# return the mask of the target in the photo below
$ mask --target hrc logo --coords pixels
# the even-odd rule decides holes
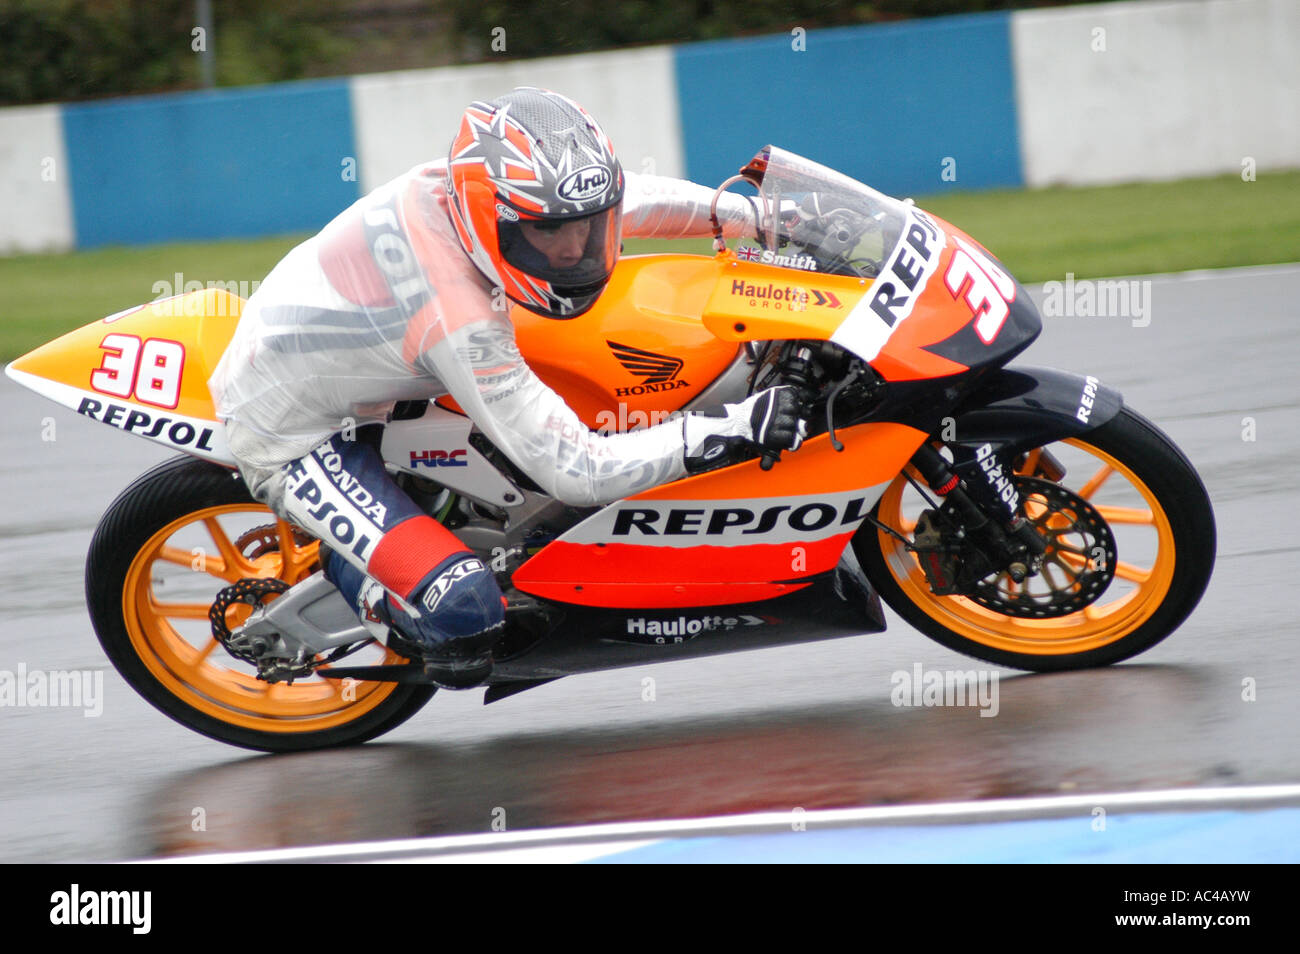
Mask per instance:
[[[410,467],[415,468],[421,465],[430,467],[467,466],[467,449],[459,449],[448,451],[437,450],[410,451]]]

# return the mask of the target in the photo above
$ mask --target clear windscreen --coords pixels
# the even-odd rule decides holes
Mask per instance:
[[[761,169],[766,158],[760,191],[763,226],[762,250],[757,256],[738,249],[738,254],[778,266],[871,278],[877,277],[898,242],[907,219],[908,206],[838,172],[777,147],[768,147],[750,167]]]

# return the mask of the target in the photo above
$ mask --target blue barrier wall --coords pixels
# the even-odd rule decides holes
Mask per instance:
[[[63,129],[71,175],[73,215],[77,247],[225,237],[247,237],[319,228],[358,197],[358,182],[344,178],[344,159],[355,156],[348,78],[206,93],[190,93],[64,106]]]
[[[1203,0],[1197,3],[1131,2],[941,18],[655,48],[200,93],[0,110],[0,212],[0,252],[223,237],[245,237],[317,229],[358,196],[361,184],[342,175],[348,157],[369,157],[356,176],[371,185],[444,147],[463,103],[525,83],[550,83],[586,102],[610,129],[630,117],[641,125],[614,138],[628,167],[643,172],[652,159],[661,171],[716,185],[769,142],[791,149],[895,195],[926,195],[953,189],[1104,183],[1240,172],[1246,162],[1264,169],[1300,166],[1300,60],[1285,40],[1300,30],[1300,6],[1293,0]]]
[[[803,39],[805,50],[793,49],[799,39],[791,34],[693,44],[676,49],[678,93],[688,178],[713,185],[734,174],[763,145],[772,143],[823,163],[888,193],[906,195],[995,186],[1019,186],[1022,182],[1008,14],[1000,12],[905,23],[809,31]],[[955,180],[942,178],[945,158],[951,158]]]

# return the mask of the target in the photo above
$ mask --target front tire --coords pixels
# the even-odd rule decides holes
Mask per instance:
[[[1050,619],[1030,619],[1001,614],[962,596],[935,596],[915,556],[893,535],[867,523],[853,538],[854,551],[881,597],[910,624],[950,649],[999,665],[1033,671],[1057,671],[1108,665],[1148,650],[1173,632],[1197,605],[1210,579],[1215,557],[1216,533],[1212,508],[1203,483],[1183,454],[1161,431],[1135,411],[1124,407],[1114,419],[1082,437],[1051,445],[1049,450],[1068,465],[1061,483],[1096,507],[1119,542],[1115,577],[1097,601],[1072,614]],[[874,514],[882,524],[910,538],[923,503],[901,473],[882,496]],[[1036,457],[1031,453],[1019,472],[1033,474]]]
[[[417,684],[332,680],[314,676],[274,685],[257,679],[252,666],[228,655],[211,634],[208,612],[217,591],[242,578],[276,578],[292,586],[318,568],[317,543],[252,499],[239,475],[218,465],[187,457],[170,459],[139,478],[116,499],[101,520],[91,544],[86,567],[86,596],[94,628],[110,661],[131,686],[159,710],[184,725],[211,738],[237,746],[269,752],[299,751],[361,743],[390,730],[416,714],[434,693],[434,687]],[[382,646],[374,645],[347,659],[345,664],[394,665],[406,660]],[[229,626],[241,624],[250,608],[239,605],[228,610]]]

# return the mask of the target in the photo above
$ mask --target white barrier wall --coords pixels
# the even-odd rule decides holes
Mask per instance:
[[[70,171],[64,144],[59,105],[10,108],[0,113],[0,255],[21,252],[62,251],[73,247],[75,239],[71,216]]]
[[[1300,166],[1300,3],[1295,0],[1169,0],[1094,5],[1017,13],[1012,17],[1012,39],[1024,184],[1034,186],[1173,179],[1242,171],[1244,159],[1253,158],[1259,170]]]
[[[622,164],[631,171],[680,176],[685,173],[672,48],[664,46],[573,56],[359,76],[352,81],[353,120],[362,192],[367,192],[420,163],[446,155],[465,107],[474,100],[491,99],[520,85],[550,88],[577,101],[599,121],[611,139]]]

